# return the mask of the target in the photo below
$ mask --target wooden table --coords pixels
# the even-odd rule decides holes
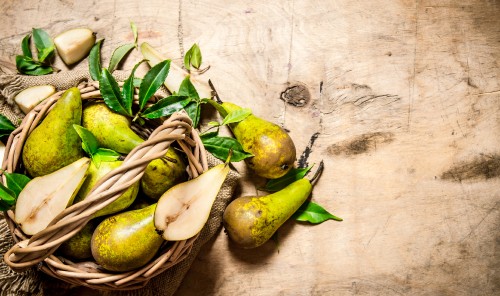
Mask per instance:
[[[23,1],[5,0],[0,3],[0,55],[4,66],[20,52],[20,40],[34,27],[40,27],[54,35],[68,28],[88,26],[104,37],[103,58],[106,63],[114,47],[133,40],[128,21],[138,24],[140,42],[147,41],[180,64],[182,56],[195,41],[200,44],[205,64],[212,67],[206,75],[212,79],[223,99],[253,108],[254,113],[285,127],[295,141],[299,158],[305,150],[310,157],[301,161],[310,165],[324,159],[326,170],[314,190],[312,199],[345,220],[312,226],[289,221],[279,232],[279,246],[272,241],[259,249],[241,250],[231,244],[223,232],[204,247],[178,291],[179,295],[490,295],[500,293],[500,177],[500,3],[494,0],[442,1],[353,1],[341,0],[333,1],[281,0],[250,4],[246,1],[158,1],[69,1]],[[253,176],[245,174],[240,191],[244,194],[257,194]],[[123,67],[127,69],[141,57],[133,52]]]

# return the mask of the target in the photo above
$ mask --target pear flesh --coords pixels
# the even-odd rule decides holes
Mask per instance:
[[[50,174],[35,178],[28,183],[20,193],[16,203],[15,212],[15,220],[26,235],[33,235],[46,228],[49,223],[68,206],[72,204],[73,200],[76,195],[86,176],[88,167],[90,162],[89,158],[82,158]]]
[[[92,103],[86,106],[83,111],[82,125],[94,135],[98,141],[100,147],[108,148],[123,154],[127,154],[138,145],[145,141],[132,131],[130,127],[131,123],[129,118],[114,112],[107,107],[105,103],[99,102],[101,103]]]
[[[112,161],[108,162],[102,161],[97,168],[94,162],[91,162],[88,172],[88,176],[79,191],[75,199],[75,203],[79,202],[85,199],[98,181],[103,177],[114,169],[118,168],[124,161]],[[113,202],[94,214],[93,218],[113,214],[128,208],[134,201],[139,191],[139,180],[131,186],[119,197]]]
[[[154,219],[155,226],[158,232],[162,234],[163,238],[168,241],[176,241],[189,239],[197,234],[203,227],[207,221],[213,204],[222,185],[229,171],[229,166],[226,164],[220,164],[205,172],[196,178],[176,185],[164,193],[159,200],[156,209]]]
[[[62,59],[66,65],[70,65],[75,63],[81,60],[88,55],[96,40],[95,33],[91,30],[87,28],[76,28],[64,32],[60,34],[54,38],[54,43],[57,49],[58,54]]]
[[[283,223],[289,219],[307,199],[311,192],[312,188],[310,181],[306,179],[300,179],[289,185],[280,191],[261,197],[246,196],[235,199],[227,206],[223,215],[223,224],[230,239],[243,248],[254,248],[260,246],[270,239]]]
[[[26,114],[28,113],[36,106],[41,102],[56,92],[55,86],[50,85],[38,85],[25,89],[20,92],[15,96],[14,100],[20,109]]]
[[[91,251],[93,257],[99,265],[108,270],[122,272],[132,270],[141,267],[150,261],[156,254],[164,241],[162,237],[156,233],[153,221],[156,203],[147,207],[140,209],[121,213],[107,218],[100,223],[92,235],[91,244]]]
[[[73,124],[81,125],[82,111],[82,102],[79,89],[74,87],[67,90],[55,104],[52,109],[39,125],[34,129],[25,142],[22,153],[23,163],[27,171],[31,176],[35,177],[49,174],[83,157],[84,155],[80,137],[74,129]]]

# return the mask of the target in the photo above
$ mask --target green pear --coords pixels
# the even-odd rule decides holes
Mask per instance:
[[[98,181],[108,173],[114,169],[118,168],[124,161],[101,161],[98,168],[92,160],[88,172],[89,174],[79,191],[75,199],[75,203],[84,200]],[[119,212],[129,207],[134,202],[139,190],[139,181],[131,186],[116,200],[94,214],[93,218],[113,214]]]
[[[150,162],[146,168],[143,176],[141,179],[141,188],[145,195],[153,199],[158,200],[164,192],[173,186],[183,181],[187,180],[186,165],[184,161],[173,148],[167,151],[165,158],[156,159]]]
[[[255,156],[245,159],[248,166],[258,175],[265,178],[274,179],[281,177],[287,173],[292,168],[296,158],[296,151],[295,146],[290,136],[282,128],[275,124],[253,115],[250,115],[238,123],[233,123],[229,125],[235,137],[241,144],[245,151]],[[224,102],[216,109],[224,116],[229,113],[242,108],[232,103]]]
[[[145,141],[140,137],[130,128],[131,124],[130,118],[114,112],[106,106],[106,104],[102,102],[95,102],[85,106],[83,112],[82,125],[90,131],[96,137],[100,147],[108,148],[120,153],[127,154],[138,145]]]
[[[156,202],[144,195],[144,193],[140,190],[139,189],[139,193],[134,202],[128,209],[131,210],[135,210],[144,208],[149,206]]]
[[[73,128],[73,124],[80,124],[82,116],[82,103],[79,88],[69,88],[55,104],[53,108],[43,120],[40,125],[36,127],[28,137],[24,145],[22,156],[23,162],[27,171],[31,176],[35,177],[49,174],[83,157],[84,155],[81,145],[81,140],[77,133]]]
[[[249,196],[241,197],[234,200],[228,205],[223,215],[223,224],[230,238],[238,245],[244,248],[252,248],[260,246],[270,239],[279,227],[295,213],[302,204],[306,201],[312,190],[312,186],[309,180],[305,179],[301,179],[296,181],[279,191],[268,195],[259,197]]]
[[[145,208],[121,213],[107,218],[100,223],[93,234],[91,242],[91,248],[92,254],[97,263],[107,270],[121,272],[132,270],[141,267],[150,261],[158,251],[164,241],[164,239],[156,232],[154,222],[156,203]]]
[[[58,249],[62,255],[76,259],[80,260],[90,258],[92,257],[91,248],[91,241],[92,235],[97,225],[96,220],[91,220],[76,234],[68,240],[61,244]]]

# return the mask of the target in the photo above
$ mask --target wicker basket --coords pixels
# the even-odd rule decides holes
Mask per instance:
[[[197,236],[184,241],[172,242],[165,242],[156,256],[145,266],[129,272],[115,273],[105,270],[93,261],[75,262],[54,253],[61,243],[69,239],[85,226],[94,213],[116,200],[130,186],[141,178],[147,165],[151,160],[164,156],[172,141],[177,141],[189,160],[188,172],[192,179],[208,169],[207,154],[196,130],[192,128],[190,118],[183,112],[174,114],[151,132],[148,139],[129,153],[120,167],[107,174],[93,189],[89,196],[83,201],[69,207],[51,221],[47,228],[31,237],[26,236],[14,221],[14,212],[10,209],[5,217],[16,244],[4,255],[4,260],[14,271],[22,271],[38,264],[40,269],[47,274],[67,282],[100,290],[129,290],[143,287],[152,278],[181,261],[188,255]],[[7,142],[3,165],[3,169],[10,173],[22,168],[20,157],[23,145],[28,136],[48,112],[64,91],[60,91],[44,101],[28,114],[17,129],[12,133]],[[96,99],[100,97],[99,85],[95,82],[79,84],[82,99]]]

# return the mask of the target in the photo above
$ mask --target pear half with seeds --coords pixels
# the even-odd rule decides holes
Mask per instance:
[[[46,228],[49,223],[68,206],[72,204],[73,200],[82,184],[87,174],[87,170],[91,160],[87,158],[82,158],[50,174],[35,178],[30,181],[20,193],[16,203],[15,212],[15,220],[20,226],[23,232],[28,235],[33,235]]]
[[[176,241],[188,239],[196,235],[203,227],[207,221],[213,204],[224,181],[230,169],[228,164],[220,164],[205,172],[196,178],[176,185],[165,192],[158,201],[154,216],[154,222],[157,232],[161,234],[166,241]]]

